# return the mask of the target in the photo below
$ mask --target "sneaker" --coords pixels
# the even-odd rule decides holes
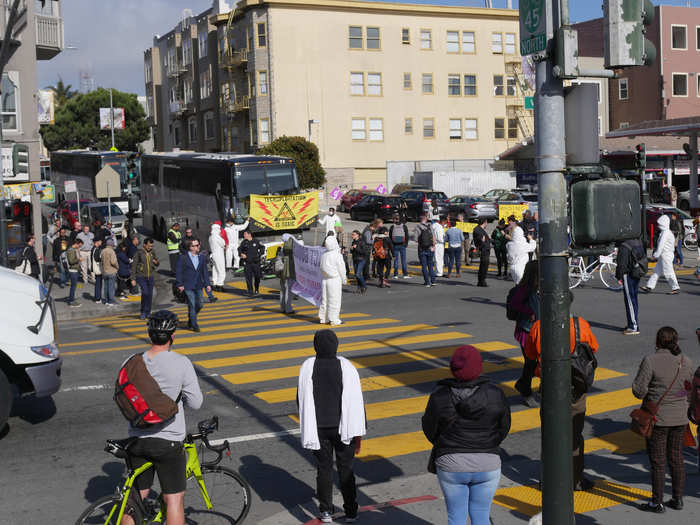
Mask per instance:
[[[100,299],[96,299],[93,301],[97,304],[104,302]]]
[[[669,292],[668,291],[668,295],[676,295],[680,293],[680,289],[675,289]]]
[[[642,287],[638,288],[644,292],[648,293],[652,291],[648,286],[640,286]]]
[[[107,305],[105,306],[112,307],[117,306],[117,303],[113,302],[108,302],[104,304]]]
[[[209,302],[212,303],[216,302],[217,300],[218,302],[218,298],[214,296],[213,296],[209,298]]]
[[[427,288],[431,288],[432,285],[428,284],[426,284],[425,287]]]
[[[429,286],[434,287],[436,286],[436,283],[432,282],[434,283],[430,283],[432,284]]]
[[[531,408],[535,408],[539,406],[539,404],[532,394],[528,396],[523,396],[523,404],[528,407]]]
[[[332,326],[335,326],[342,325],[344,321],[340,320],[336,322],[332,322],[328,323]]]
[[[409,275],[405,275],[404,274],[403,279],[409,279],[412,277]]]
[[[146,320],[147,318],[147,316],[142,314],[140,316],[140,320]]]
[[[638,335],[640,334],[639,330],[632,329],[630,328],[626,328],[623,332],[622,331],[623,335]]]
[[[582,478],[581,481],[574,486],[574,490],[577,491],[587,491],[595,487],[595,483],[589,479],[585,478]]]
[[[75,308],[82,306],[82,304],[75,301],[68,303],[68,306]]]
[[[683,508],[683,502],[682,498],[672,498],[665,502],[666,506],[675,510],[682,510]]]
[[[656,513],[665,513],[665,508],[663,504],[655,504],[650,502],[643,504],[638,508],[642,511]]]
[[[332,515],[329,512],[325,511],[321,512],[319,516],[319,520],[323,523],[332,523],[333,521]]]

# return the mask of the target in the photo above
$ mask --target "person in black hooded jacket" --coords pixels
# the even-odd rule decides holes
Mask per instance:
[[[466,345],[457,349],[451,358],[450,367],[454,378],[439,381],[436,389],[430,396],[422,421],[423,432],[433,446],[428,470],[437,474],[446,501],[449,525],[465,524],[469,515],[472,525],[488,525],[491,503],[500,479],[501,465],[499,446],[508,434],[511,423],[510,409],[505,394],[487,378],[481,377],[482,361],[479,351],[474,346]]]

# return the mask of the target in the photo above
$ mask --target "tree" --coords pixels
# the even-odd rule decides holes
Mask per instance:
[[[76,91],[72,90],[72,85],[69,84],[65,85],[60,75],[57,82],[54,86],[49,86],[45,89],[50,89],[54,94],[55,102],[55,106],[59,107],[66,103],[68,99],[69,99],[75,95]]]
[[[325,183],[325,171],[320,163],[318,147],[313,143],[308,141],[302,137],[295,137],[281,136],[263,148],[259,150],[259,153],[265,155],[276,155],[290,157],[295,160],[299,181],[300,189],[318,188]]]
[[[73,149],[88,148],[98,150],[108,150],[111,146],[111,134],[109,130],[101,130],[99,123],[99,108],[109,107],[110,93],[108,89],[98,88],[97,90],[84,94],[77,94],[67,99],[66,103],[56,108],[54,125],[42,126],[40,131],[45,145],[51,151],[59,149]],[[125,130],[115,130],[115,146],[121,151],[138,151],[139,145],[149,137],[149,126],[145,118],[145,112],[137,99],[137,95],[113,90],[113,107],[123,107],[125,111]]]

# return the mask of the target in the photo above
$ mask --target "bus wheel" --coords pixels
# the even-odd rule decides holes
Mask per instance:
[[[1,369],[0,372],[0,433],[4,428],[9,417],[12,404],[12,391],[7,377]]]

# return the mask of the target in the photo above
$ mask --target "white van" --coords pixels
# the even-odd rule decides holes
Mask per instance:
[[[0,318],[0,430],[4,428],[16,396],[36,395],[38,397],[50,396],[60,388],[62,359],[59,354],[56,342],[55,317],[52,300],[48,292],[38,280],[5,268],[0,267],[0,300],[4,306],[3,314]]]

